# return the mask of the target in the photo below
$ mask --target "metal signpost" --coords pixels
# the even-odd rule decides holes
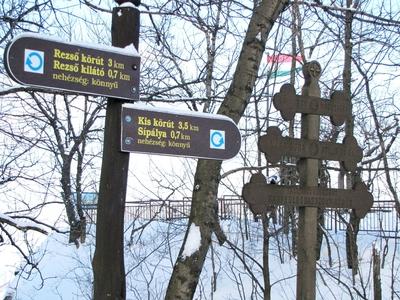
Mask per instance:
[[[319,141],[320,114],[330,116],[332,123],[337,126],[342,124],[350,117],[350,109],[342,92],[334,92],[329,100],[319,98],[320,94],[318,82],[321,72],[321,66],[316,61],[304,64],[303,72],[305,79],[302,95],[296,95],[294,87],[288,84],[283,85],[273,99],[274,107],[280,111],[283,118],[288,121],[294,118],[295,113],[302,113],[301,139],[282,137],[281,131],[276,127],[267,128],[267,134],[261,137],[258,144],[260,151],[264,153],[269,162],[275,163],[283,156],[296,156],[301,158],[297,164],[300,176],[300,186],[280,186],[267,184],[265,177],[261,174],[253,175],[250,182],[244,185],[242,192],[243,197],[254,214],[266,214],[273,205],[299,206],[298,239],[297,292],[297,300],[315,300],[316,268],[317,224],[317,207],[348,208],[354,209],[357,216],[363,218],[373,205],[373,198],[364,183],[356,183],[351,190],[318,188],[318,167],[320,159],[341,161],[346,169],[351,172],[355,171],[357,164],[362,158],[362,152],[354,137],[350,136],[345,137],[342,144]]]
[[[214,115],[203,113],[195,113],[157,109],[126,104],[122,108],[122,116],[121,120],[122,124],[121,150],[128,152],[136,152],[168,155],[222,160],[232,158],[239,152],[241,144],[241,134],[235,123],[228,117],[220,115]]]
[[[37,34],[20,34],[7,45],[4,55],[5,67],[10,77],[20,84],[93,95],[106,96],[131,100],[139,98],[140,57],[134,48],[125,49],[101,45],[90,45],[62,42],[55,39]]]

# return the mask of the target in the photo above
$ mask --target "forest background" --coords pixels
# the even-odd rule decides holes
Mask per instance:
[[[141,26],[139,51],[141,56],[140,102],[147,105],[231,115],[242,131],[242,150],[236,158],[222,163],[131,154],[127,201],[157,199],[164,201],[192,197],[194,202],[188,223],[179,226],[190,228],[192,222],[201,223],[201,256],[211,262],[216,241],[211,241],[211,233],[215,232],[219,242],[225,242],[232,254],[242,258],[243,269],[252,284],[255,297],[268,298],[271,286],[269,279],[268,255],[261,255],[262,264],[248,268],[246,225],[240,225],[241,238],[235,241],[225,238],[216,217],[209,220],[203,216],[213,215],[213,201],[224,195],[240,196],[243,185],[248,182],[251,174],[261,171],[268,177],[278,175],[281,184],[298,184],[298,178],[292,166],[296,162],[288,158],[275,165],[268,164],[257,148],[257,141],[270,125],[279,126],[286,136],[300,137],[300,116],[292,122],[284,122],[272,104],[272,97],[283,83],[292,82],[299,94],[304,80],[298,66],[315,59],[323,66],[320,84],[322,97],[328,98],[333,90],[343,90],[351,102],[353,118],[343,127],[332,126],[327,118],[322,118],[320,140],[340,142],[345,134],[354,134],[363,150],[363,159],[356,171],[374,195],[375,200],[392,200],[399,221],[400,205],[398,197],[398,90],[400,7],[396,1],[247,1],[178,1],[150,1],[141,4]],[[1,154],[0,249],[2,253],[12,250],[23,262],[18,275],[25,278],[40,271],[40,261],[46,254],[35,256],[37,246],[47,233],[54,232],[65,235],[73,247],[85,244],[87,226],[82,198],[83,193],[98,191],[101,161],[105,107],[105,98],[61,93],[20,86],[12,82],[1,66]],[[2,50],[13,37],[23,32],[36,32],[57,37],[63,40],[110,45],[111,9],[115,4],[111,1],[14,1],[3,1],[1,6],[0,43]],[[358,272],[357,229],[359,222],[351,212],[339,211],[347,228],[345,257],[339,257],[352,267],[348,281],[341,281],[342,271],[329,273],[329,268],[321,268],[322,272],[340,282],[349,297],[354,289],[359,297],[368,299],[373,290],[371,276],[367,280]],[[274,227],[271,213],[262,217],[261,239],[255,248],[267,254],[270,247],[284,252],[291,258],[296,257],[296,210],[292,209],[281,228]],[[399,297],[397,240],[377,235],[376,242],[381,260],[391,251],[389,295],[393,300]],[[320,185],[333,188],[350,188],[355,175],[345,172],[337,162],[320,161]],[[153,222],[132,223],[126,225],[130,235],[129,242],[139,243],[142,234]],[[240,107],[220,105],[239,90],[241,79],[244,86]],[[241,69],[242,58],[247,52],[260,60],[252,62],[252,70]],[[259,32],[251,32],[251,24],[260,12],[264,13]],[[196,193],[195,186],[207,176],[211,177],[203,194]],[[324,244],[340,247],[335,239],[324,230]],[[295,58],[285,62],[269,59],[278,55]],[[147,254],[138,260],[149,267],[152,261]],[[168,283],[163,283],[157,293],[163,297]],[[171,254],[171,266],[179,255],[176,249]],[[174,247],[180,247],[186,243],[183,236]],[[164,279],[173,287],[174,276]],[[243,284],[239,278],[233,278],[237,286]],[[200,280],[196,274],[192,281]],[[170,247],[167,241],[162,247]],[[215,271],[212,276],[217,283]]]

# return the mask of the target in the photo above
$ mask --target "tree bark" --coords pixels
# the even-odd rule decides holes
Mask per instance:
[[[194,182],[191,211],[187,231],[168,286],[165,299],[169,300],[192,299],[195,292],[211,240],[211,236],[214,231],[220,243],[224,242],[225,237],[219,225],[216,209],[218,205],[216,201],[220,177],[221,161],[199,159],[197,166]],[[235,72],[229,89],[217,113],[231,117],[237,124],[249,101],[257,76],[267,37],[275,21],[289,1],[264,0],[255,8],[249,24]],[[183,257],[186,242],[192,224],[199,227],[201,238],[201,246],[192,255]]]
[[[269,239],[270,241],[269,225],[270,217],[266,215],[264,215],[263,217],[262,215],[263,235],[263,266],[264,288],[264,300],[270,300],[271,298],[271,285],[270,281],[269,264]]]
[[[379,251],[375,248],[375,244],[373,247],[373,276],[374,296],[374,300],[381,300],[382,298],[381,278],[380,273],[380,258]]]
[[[351,109],[351,114],[352,112],[351,78],[351,64],[353,48],[352,45],[352,25],[354,12],[348,9],[345,14],[345,27],[344,50],[345,55],[344,59],[343,78],[343,90]],[[357,238],[360,219],[356,217],[356,216],[353,210],[350,214],[350,219],[346,231],[346,248],[348,268],[352,269],[353,280],[358,271],[358,255]],[[352,115],[351,118],[346,121],[345,132],[346,136],[352,136],[354,131],[354,118]],[[347,188],[351,188],[354,180],[354,174],[346,173],[343,169],[342,165],[340,174],[344,175],[347,174]],[[346,8],[351,8],[353,4],[353,0],[346,0]]]

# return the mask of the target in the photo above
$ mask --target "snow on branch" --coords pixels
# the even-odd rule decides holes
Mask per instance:
[[[2,213],[0,213],[0,222],[11,226],[23,231],[32,230],[48,235],[46,234],[50,233],[39,224],[32,220],[29,220],[29,218],[23,218],[26,220],[20,220],[20,218],[12,217]]]

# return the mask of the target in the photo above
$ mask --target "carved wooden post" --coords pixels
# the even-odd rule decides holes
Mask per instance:
[[[268,128],[266,134],[260,137],[258,144],[259,150],[264,153],[269,163],[276,163],[284,156],[300,157],[298,165],[301,186],[294,186],[267,184],[266,178],[260,173],[252,175],[250,182],[244,185],[242,192],[243,198],[248,204],[251,211],[256,215],[262,215],[269,211],[271,206],[282,205],[299,207],[298,250],[297,299],[306,300],[315,299],[317,243],[317,225],[318,207],[353,208],[356,216],[363,218],[373,205],[373,196],[368,190],[366,185],[360,181],[356,183],[351,190],[339,189],[328,189],[318,185],[318,176],[319,160],[330,160],[341,161],[347,171],[354,171],[362,158],[362,150],[353,136],[346,136],[341,144],[319,141],[320,114],[329,116],[333,125],[340,126],[348,119],[350,112],[348,103],[344,99],[343,93],[336,91],[331,94],[330,100],[320,98],[320,91],[318,82],[321,72],[321,66],[315,61],[304,65],[305,84],[301,95],[296,95],[294,87],[287,83],[280,88],[280,92],[274,95],[273,101],[275,108],[279,110],[283,119],[290,122],[294,117],[295,113],[302,112],[302,126],[301,139],[283,136],[279,128],[274,126]]]
[[[310,300],[315,299],[316,271],[317,224],[317,207],[299,207],[298,242],[297,286],[297,300]],[[302,92],[302,96],[309,96],[320,97],[320,89],[318,83],[321,73],[321,68],[318,62],[314,61],[304,65],[303,70],[305,78],[305,83]],[[299,163],[300,179],[301,186],[314,187],[318,187],[318,159],[301,159]],[[302,118],[301,139],[318,140],[319,138],[320,119],[318,115],[306,114],[302,114]]]

